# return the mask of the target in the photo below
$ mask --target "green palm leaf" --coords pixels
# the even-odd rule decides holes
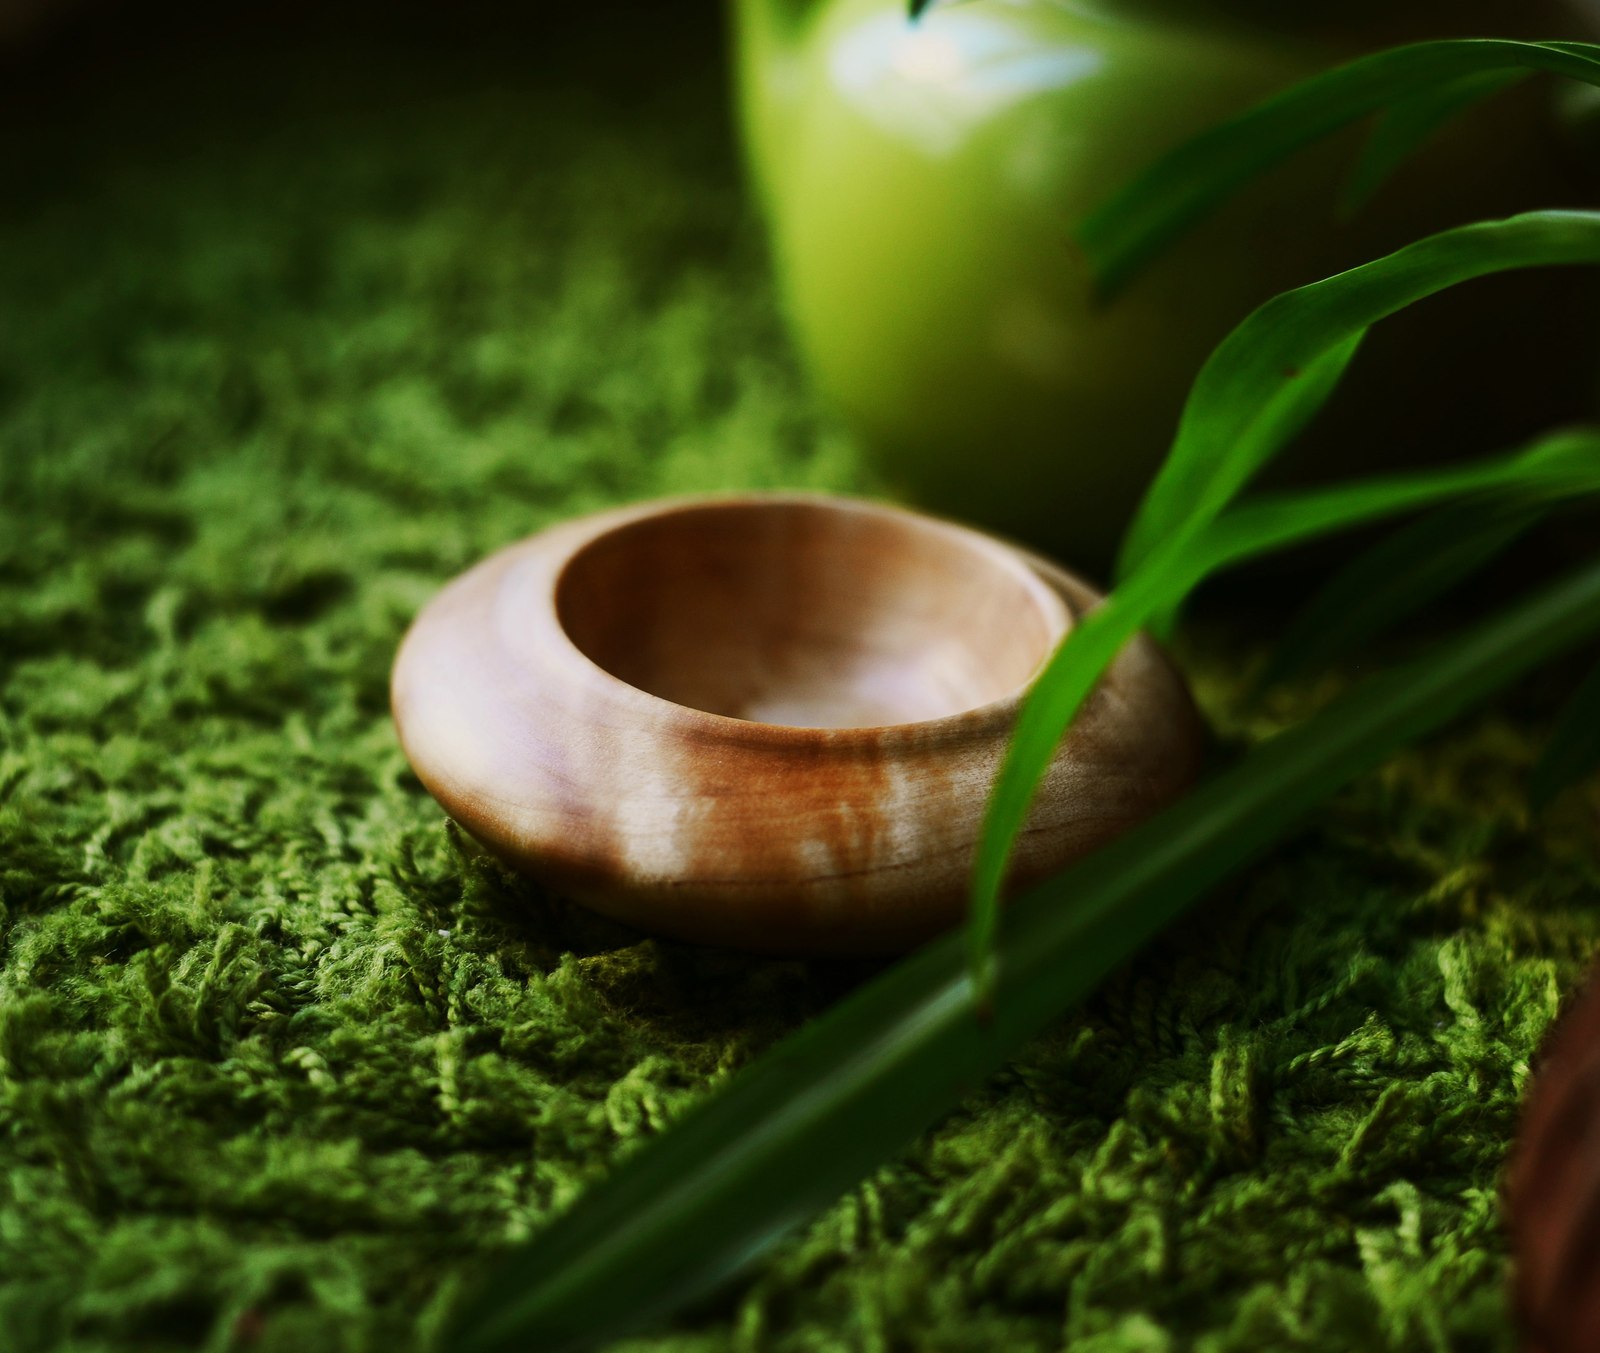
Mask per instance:
[[[1378,120],[1343,191],[1341,205],[1345,214],[1353,214],[1377,192],[1398,167],[1448,123],[1474,105],[1525,80],[1531,72],[1493,70],[1427,88],[1391,106]]]
[[[1267,507],[1229,507],[1252,477],[1325,403],[1369,326],[1409,304],[1471,278],[1511,269],[1562,263],[1600,263],[1600,212],[1539,212],[1444,231],[1366,265],[1276,297],[1248,316],[1207,359],[1184,409],[1177,437],[1125,540],[1122,580],[1106,602],[1067,636],[1026,699],[990,800],[974,864],[969,923],[970,961],[980,997],[991,998],[995,974],[990,959],[999,923],[999,902],[1012,844],[1025,823],[1035,791],[1067,727],[1120,647],[1141,628],[1165,629],[1188,594],[1214,569],[1336,529],[1491,488],[1524,492],[1585,492],[1585,480],[1554,490],[1551,475],[1578,452],[1565,436],[1505,461],[1272,501]]]
[[[1358,556],[1330,579],[1298,614],[1281,638],[1256,685],[1256,693],[1354,652],[1489,564],[1539,520],[1549,508],[1547,501],[1514,496],[1510,501],[1467,501],[1427,514]]]
[[[1154,255],[1252,179],[1304,147],[1356,121],[1384,110],[1400,109],[1398,124],[1384,132],[1357,177],[1357,187],[1372,186],[1447,117],[1489,92],[1490,77],[1542,71],[1600,85],[1600,45],[1569,42],[1525,42],[1497,39],[1461,39],[1420,43],[1367,56],[1310,79],[1176,148],[1083,222],[1075,233],[1102,295],[1112,294]],[[1427,101],[1441,90],[1449,92],[1430,108]]]
[[[1183,412],[1174,445],[1140,507],[1123,546],[1119,571],[1125,578],[1154,551],[1216,516],[1327,400],[1367,328],[1407,306],[1463,282],[1494,273],[1546,265],[1600,263],[1600,212],[1546,211],[1465,226],[1435,234],[1380,259],[1272,299],[1248,316],[1218,347],[1201,370]]]
[[[1600,432],[1562,432],[1519,453],[1468,465],[1247,501],[1196,529],[1177,536],[1070,631],[1037,679],[1023,706],[990,800],[975,862],[969,933],[969,960],[981,1001],[988,1006],[996,984],[994,954],[999,923],[999,900],[1011,846],[1025,822],[1035,792],[1063,734],[1118,651],[1139,629],[1176,608],[1206,577],[1237,563],[1324,535],[1455,498],[1496,492],[1550,499],[1600,493]]]
[[[1530,797],[1537,810],[1546,807],[1562,789],[1600,770],[1600,665],[1596,665],[1578,689],[1560,717],[1545,750],[1530,779]]]

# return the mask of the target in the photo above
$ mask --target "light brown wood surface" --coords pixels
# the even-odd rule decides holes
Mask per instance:
[[[646,503],[566,523],[500,551],[451,583],[419,614],[395,661],[391,700],[402,743],[420,778],[449,814],[499,858],[606,914],[651,931],[702,942],[768,952],[888,953],[909,947],[959,920],[983,809],[1023,692],[1060,637],[1097,594],[1068,573],[978,532],[889,506],[807,494]],[[1014,883],[1039,879],[1150,814],[1191,783],[1201,761],[1201,729],[1184,684],[1155,645],[1141,637],[1121,654],[1057,754],[1015,855]]]

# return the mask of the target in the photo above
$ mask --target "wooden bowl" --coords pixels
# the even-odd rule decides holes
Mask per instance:
[[[448,585],[420,614],[396,656],[391,701],[404,749],[423,782],[451,816],[499,858],[606,914],[648,930],[695,941],[767,952],[887,953],[906,948],[959,920],[986,798],[1025,689],[1095,592],[1062,570],[978,532],[897,508],[838,498],[789,494],[649,503],[568,522],[500,551]],[[1058,752],[1016,853],[1013,886],[1051,873],[1151,813],[1191,783],[1201,758],[1201,728],[1183,682],[1148,639],[1124,650]]]

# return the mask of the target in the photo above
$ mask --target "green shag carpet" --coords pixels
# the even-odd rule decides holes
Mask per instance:
[[[574,1201],[611,1163],[869,971],[861,965],[763,961],[657,942],[599,921],[482,861],[451,828],[403,762],[386,709],[387,667],[408,619],[441,582],[492,549],[573,512],[673,490],[784,485],[871,490],[846,438],[814,409],[782,335],[758,231],[738,182],[715,51],[689,46],[651,67],[655,34],[613,71],[573,34],[431,50],[334,35],[309,45],[184,47],[10,90],[0,160],[0,979],[0,1350],[439,1350],[441,1325],[498,1253]],[[1541,825],[1522,806],[1538,703],[1523,699],[1367,779],[1064,1022],[938,1128],[721,1295],[669,1328],[619,1344],[631,1353],[860,1350],[915,1353],[1491,1349],[1511,1344],[1497,1189],[1532,1053],[1600,937],[1595,793],[1574,793]],[[1199,631],[1185,653],[1213,722],[1235,743],[1263,736],[1326,693],[1305,688],[1246,718],[1236,692],[1241,636]]]

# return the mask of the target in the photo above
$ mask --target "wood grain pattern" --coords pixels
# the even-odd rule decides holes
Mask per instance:
[[[1600,1347],[1600,973],[1592,972],[1586,990],[1563,1012],[1542,1049],[1522,1117],[1506,1185],[1507,1215],[1516,1259],[1515,1298],[1527,1353],[1591,1353]]]
[[[408,758],[443,808],[498,857],[609,915],[660,934],[756,951],[885,953],[907,948],[959,920],[984,804],[1025,688],[1069,625],[1098,595],[1071,575],[978,532],[888,506],[807,494],[648,503],[563,524],[499,552],[448,585],[421,613],[399,650],[392,681],[393,711]],[[1140,638],[1120,656],[1057,755],[1016,854],[1016,883],[1051,872],[1140,820],[1191,783],[1201,760],[1202,732],[1184,684],[1152,643]]]

